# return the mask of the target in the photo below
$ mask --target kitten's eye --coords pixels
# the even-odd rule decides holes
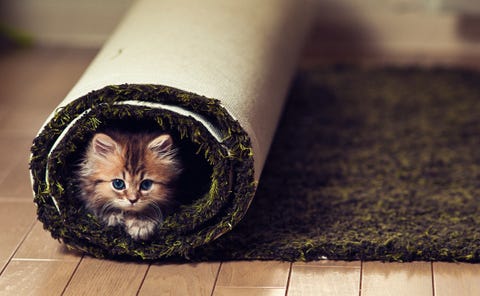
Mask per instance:
[[[153,184],[153,181],[151,180],[145,179],[147,180],[143,180],[140,185],[140,189],[145,191],[150,190]]]
[[[114,189],[118,190],[122,190],[126,188],[125,183],[123,180],[119,179],[116,179],[112,180],[112,185]]]

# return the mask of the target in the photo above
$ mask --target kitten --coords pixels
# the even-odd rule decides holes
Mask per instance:
[[[83,160],[80,166],[79,175],[82,199],[85,203],[86,208],[98,217],[108,226],[122,225],[128,234],[135,240],[145,240],[149,239],[158,225],[163,222],[163,216],[173,202],[175,191],[174,185],[182,170],[181,164],[171,136],[167,134],[131,133],[109,132],[109,135],[102,133],[95,134],[88,147]]]

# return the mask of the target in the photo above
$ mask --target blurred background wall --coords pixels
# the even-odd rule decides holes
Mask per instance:
[[[0,24],[4,27],[30,35],[36,43],[43,45],[51,46],[100,47],[120,20],[133,1],[134,0],[0,0]]]
[[[473,56],[480,55],[480,0],[317,0],[318,23],[309,44],[310,51],[317,54],[328,55],[354,54],[361,55],[407,54]],[[108,37],[134,0],[0,0],[0,23],[2,27],[25,33],[33,39],[36,44],[50,46],[99,48]]]

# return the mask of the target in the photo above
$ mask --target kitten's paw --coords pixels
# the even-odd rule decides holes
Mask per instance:
[[[126,230],[129,235],[135,240],[145,240],[149,238],[153,233],[157,224],[156,222],[144,220],[134,219],[129,219],[125,221]]]
[[[120,224],[122,224],[124,219],[123,213],[119,212],[121,213],[113,213],[104,218],[104,222],[108,225],[106,226],[114,226]]]

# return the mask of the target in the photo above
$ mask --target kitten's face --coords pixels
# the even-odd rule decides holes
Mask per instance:
[[[116,135],[115,139],[105,134],[96,134],[93,139],[87,151],[85,160],[80,173],[83,189],[83,196],[86,206],[101,216],[110,212],[121,211],[132,214],[139,214],[149,216],[156,216],[161,215],[160,206],[168,204],[172,194],[171,184],[179,174],[180,168],[175,156],[175,151],[172,146],[172,138],[168,135],[162,135],[155,137],[151,135]]]

